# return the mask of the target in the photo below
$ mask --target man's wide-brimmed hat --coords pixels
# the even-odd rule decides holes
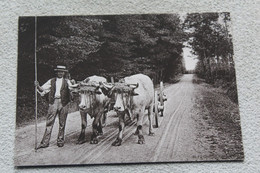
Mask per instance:
[[[68,72],[68,69],[67,71],[66,66],[61,65],[57,65],[57,67],[53,70],[56,71]]]

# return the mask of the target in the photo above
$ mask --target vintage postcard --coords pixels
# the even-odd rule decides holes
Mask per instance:
[[[243,161],[244,157],[239,111],[231,27],[232,23],[229,12],[217,13],[148,14],[124,15],[72,16],[37,16],[19,17],[18,52],[17,105],[14,166],[73,165],[139,163],[182,162],[207,161]]]

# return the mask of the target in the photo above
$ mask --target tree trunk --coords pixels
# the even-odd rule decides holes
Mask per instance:
[[[204,59],[206,60],[207,64],[207,68],[209,69],[207,73],[206,71],[206,77],[207,75],[206,79],[206,83],[207,82],[211,83],[212,74],[210,62],[210,58],[207,58],[206,55],[205,50],[203,51],[204,55]]]
[[[216,59],[216,79],[218,79],[219,75],[218,77],[219,67],[219,56],[217,54]]]
[[[212,72],[211,65],[210,58],[207,58],[207,60],[209,71],[209,83],[210,83],[214,82],[212,80]]]
[[[206,73],[206,67],[204,61],[204,59],[202,59],[201,61],[200,59],[203,69],[203,76],[206,80],[206,75],[207,71]]]

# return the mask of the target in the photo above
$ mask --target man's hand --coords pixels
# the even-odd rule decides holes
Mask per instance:
[[[40,86],[38,81],[35,81],[34,84],[37,88]]]
[[[37,88],[41,93],[43,90],[40,86],[38,81],[35,81],[34,84],[36,88],[37,86]]]

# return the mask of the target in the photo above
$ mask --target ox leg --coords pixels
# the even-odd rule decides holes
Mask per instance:
[[[82,144],[86,142],[85,131],[87,124],[87,114],[81,111],[80,112],[81,116],[81,120],[82,126],[80,135],[78,139],[77,144]]]
[[[153,121],[153,105],[151,105],[148,109],[148,113],[149,127],[149,135],[152,136],[154,135],[153,123],[152,119]]]
[[[98,135],[103,135],[102,124],[102,119],[101,121],[102,116],[99,120],[98,126],[97,127]]]
[[[138,135],[139,133],[139,132],[138,128],[137,128],[134,134],[134,135]],[[139,117],[139,113],[136,113],[136,118],[138,122]]]
[[[98,123],[100,119],[101,118],[97,116],[97,118],[96,116],[92,124],[92,126],[93,132],[91,136],[91,140],[90,143],[93,144],[97,144],[98,142],[97,138],[98,134]]]
[[[122,142],[123,133],[125,125],[125,113],[123,113],[119,115],[119,131],[117,139],[111,144],[114,146],[120,146]]]
[[[105,110],[101,117],[101,119],[100,123],[101,127],[105,127],[106,126],[107,112],[109,111]]]
[[[136,132],[138,136],[138,144],[144,144],[145,142],[144,137],[142,131],[142,126],[144,113],[144,109],[143,109],[139,111],[139,115],[136,117],[138,117],[137,122],[137,128]]]
[[[127,108],[126,113],[128,117],[130,122],[134,121],[133,120],[133,118],[132,113],[130,109],[128,109]]]

